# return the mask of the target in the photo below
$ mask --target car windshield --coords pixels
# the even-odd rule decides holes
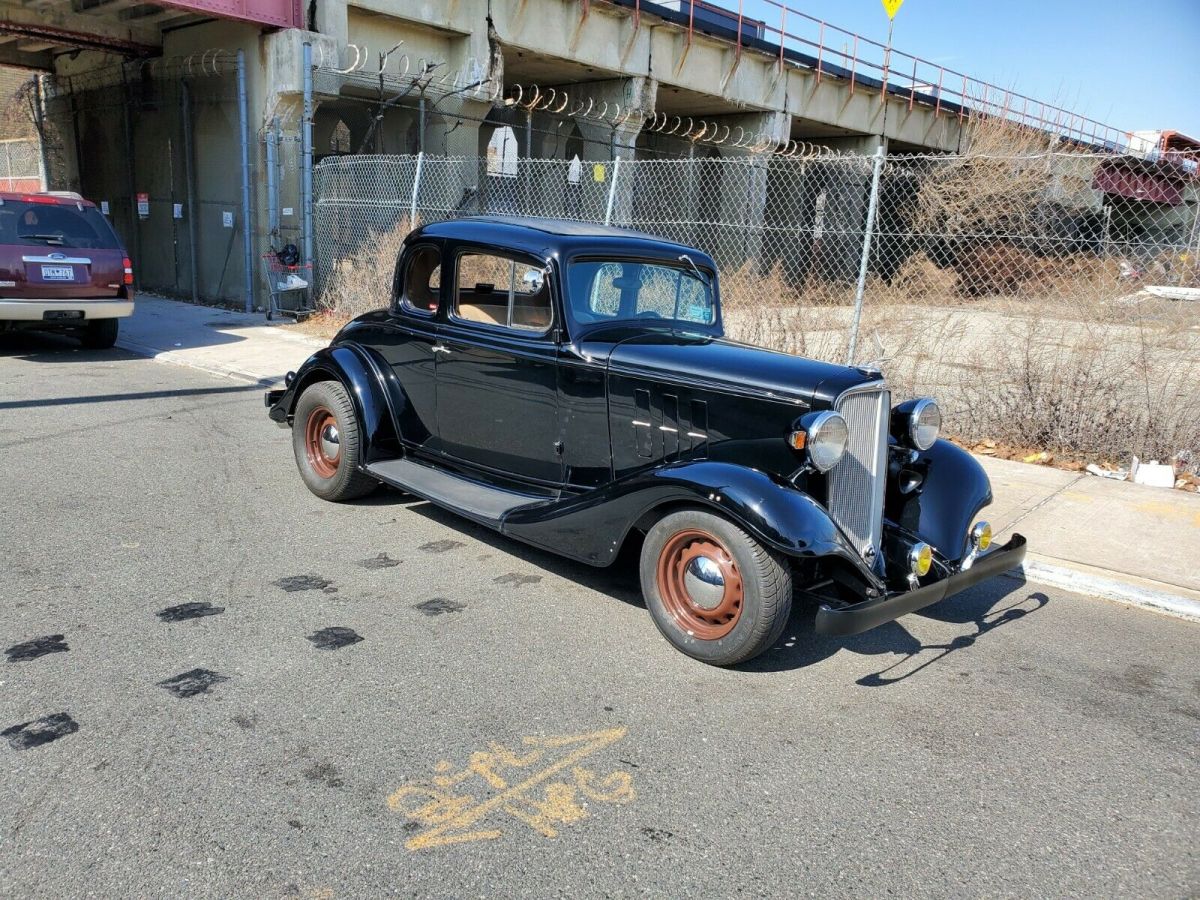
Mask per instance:
[[[109,224],[95,207],[12,200],[5,200],[0,207],[0,244],[48,247],[66,247],[84,249],[119,249],[120,243]]]
[[[688,259],[681,258],[679,263],[602,259],[585,259],[572,262],[568,268],[568,289],[570,310],[576,322],[582,325],[634,320],[649,324],[659,321],[696,326],[710,326],[716,323],[716,306],[713,287],[714,276],[710,270],[699,268]]]

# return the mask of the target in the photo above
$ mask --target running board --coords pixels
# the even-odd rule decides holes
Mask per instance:
[[[516,509],[549,503],[551,499],[544,495],[519,493],[491,486],[442,470],[423,465],[407,459],[395,459],[371,463],[365,467],[368,473],[386,483],[488,526],[499,529],[505,516]]]

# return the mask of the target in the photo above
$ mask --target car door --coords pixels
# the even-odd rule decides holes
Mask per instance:
[[[562,482],[557,393],[557,348],[554,337],[555,319],[551,279],[544,263],[531,257],[462,245],[454,252],[453,279],[446,314],[439,326],[436,364],[439,447],[449,456],[498,473],[543,484],[558,485]]]
[[[391,313],[372,343],[392,368],[396,381],[392,386],[394,411],[399,421],[400,431],[407,443],[429,451],[437,451],[437,430],[434,346],[437,338],[436,316],[441,300],[442,247],[438,241],[422,241],[406,248],[395,275]]]

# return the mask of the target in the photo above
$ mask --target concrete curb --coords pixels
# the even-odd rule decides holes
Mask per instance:
[[[1078,593],[1123,603],[1184,619],[1200,622],[1200,600],[1172,592],[1169,585],[1163,590],[1108,570],[1084,570],[1070,566],[1054,564],[1027,558],[1021,566],[1004,574],[1013,578],[1021,578]]]

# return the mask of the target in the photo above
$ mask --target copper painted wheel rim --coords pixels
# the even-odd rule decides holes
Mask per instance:
[[[661,549],[656,568],[656,576],[658,591],[666,610],[687,633],[703,640],[716,640],[729,634],[737,625],[744,606],[744,587],[737,565],[732,556],[714,535],[698,529],[688,529],[672,535]]]
[[[327,407],[315,407],[310,414],[305,426],[305,448],[308,461],[315,474],[324,479],[332,478],[337,472],[341,457],[340,436],[336,417]]]

